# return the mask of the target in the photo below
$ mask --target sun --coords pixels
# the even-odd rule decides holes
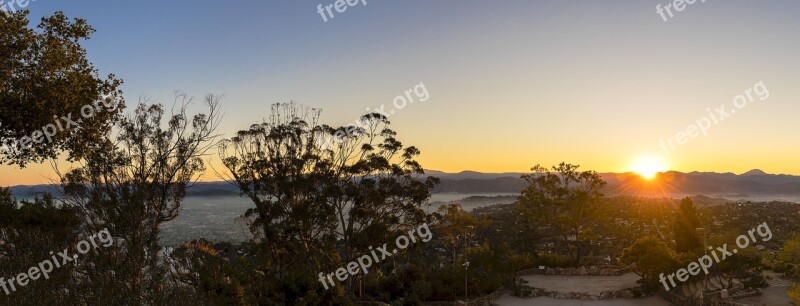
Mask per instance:
[[[632,164],[631,170],[646,179],[653,179],[659,172],[663,172],[667,170],[667,166],[665,162],[661,159],[656,157],[648,156],[644,156],[646,157],[641,157],[634,161]]]

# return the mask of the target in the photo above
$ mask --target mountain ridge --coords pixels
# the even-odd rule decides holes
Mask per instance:
[[[658,173],[655,179],[648,180],[633,172],[619,173],[598,173],[607,184],[604,193],[611,195],[617,194],[626,195],[657,196],[690,195],[731,195],[735,196],[766,195],[800,195],[800,176],[781,174],[769,174],[761,170],[755,169],[741,174],[708,172],[688,172],[670,171]],[[466,193],[470,194],[493,193],[518,193],[527,185],[520,176],[524,173],[507,172],[503,173],[485,173],[468,170],[456,173],[450,173],[434,170],[426,170],[426,174],[418,177],[422,178],[432,176],[440,178],[441,183],[434,188],[433,193]],[[221,181],[215,182],[199,182],[192,185],[188,192],[188,196],[230,196],[240,194],[233,183]],[[22,185],[10,187],[15,196],[24,198],[45,192],[59,194],[55,185]]]

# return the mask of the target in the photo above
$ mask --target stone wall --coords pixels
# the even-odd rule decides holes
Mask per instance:
[[[678,295],[668,291],[661,290],[658,294],[671,303],[671,305],[678,306],[700,306],[702,303],[693,299]]]
[[[503,295],[504,292],[502,288],[501,288],[486,296],[479,298],[471,300],[468,302],[463,301],[431,302],[423,302],[422,305],[429,306],[489,306]],[[375,302],[361,301],[359,302],[355,302],[356,305],[369,306],[392,306],[385,303],[379,302]]]
[[[530,269],[518,271],[516,275],[519,276],[536,274],[555,275],[568,275],[591,276],[619,276],[632,271],[632,268],[628,267],[614,266],[589,266],[587,267],[583,266],[576,268],[560,268]]]
[[[713,306],[753,306],[749,304],[747,304],[739,303],[731,301],[714,301],[710,303]]]
[[[659,291],[659,294],[675,306],[704,306],[702,305],[711,306],[753,306],[748,304],[737,303],[732,299],[750,296],[760,295],[762,293],[757,289],[732,289],[729,296],[724,298],[720,295],[721,291],[711,292],[704,294],[704,298],[700,298],[692,297],[687,297],[663,290]],[[705,299],[705,304],[703,301]]]
[[[756,288],[750,288],[746,289],[733,289],[729,290],[725,298],[720,294],[721,292],[716,292],[705,296],[709,301],[708,305],[717,306],[750,306],[747,304],[743,304],[732,301],[739,298],[761,295],[761,291]]]
[[[474,306],[488,306],[493,304],[493,302],[500,298],[503,294],[504,293],[502,288],[501,288],[490,294],[481,298],[476,299],[469,301],[469,303],[463,305]]]
[[[639,288],[633,288],[611,291],[603,291],[598,294],[582,292],[563,292],[547,290],[548,289],[537,288],[525,285],[520,285],[515,293],[516,296],[523,298],[530,298],[543,296],[558,299],[571,299],[594,300],[600,300],[618,298],[622,298],[631,299],[643,295],[643,294]]]

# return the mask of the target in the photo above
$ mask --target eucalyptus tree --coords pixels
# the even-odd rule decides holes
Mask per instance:
[[[517,207],[518,211],[535,222],[541,222],[547,225],[567,244],[572,244],[573,248],[571,255],[576,264],[580,264],[583,245],[586,239],[593,237],[603,211],[600,199],[603,197],[602,190],[606,184],[595,171],[578,171],[579,166],[563,162],[549,169],[536,164],[532,169],[533,173],[521,176],[528,185],[522,190]]]
[[[126,304],[149,304],[167,297],[170,278],[171,267],[166,261],[168,253],[159,243],[160,225],[178,217],[187,189],[205,169],[204,153],[214,146],[219,119],[219,97],[210,95],[205,98],[209,112],[190,116],[187,109],[192,99],[184,94],[178,94],[171,113],[167,115],[163,105],[139,103],[133,114],[119,121],[117,134],[91,146],[81,162],[81,166],[66,173],[61,178],[67,205],[78,208],[85,217],[85,226],[90,233],[106,228],[115,238],[115,244],[90,260],[94,264],[82,266],[81,274],[87,283],[82,294],[87,303],[127,299]]]
[[[374,113],[363,115],[356,124],[335,128],[319,122],[320,110],[307,108],[294,103],[273,104],[271,115],[262,122],[238,133],[220,145],[220,155],[232,179],[244,195],[252,201],[255,207],[247,211],[244,216],[251,219],[251,229],[259,239],[259,245],[268,261],[265,273],[276,281],[291,279],[296,285],[282,284],[282,296],[272,298],[283,299],[287,303],[309,294],[320,297],[331,294],[322,290],[317,273],[330,273],[359,256],[371,252],[370,248],[393,242],[397,235],[427,220],[429,216],[422,208],[437,180],[433,178],[422,178],[424,168],[414,159],[421,153],[416,147],[403,145],[389,127],[390,123],[384,115]],[[357,277],[350,277],[344,287],[352,288]]]

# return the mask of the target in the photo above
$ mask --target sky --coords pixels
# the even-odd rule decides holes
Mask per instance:
[[[70,1],[38,0],[28,5],[33,22],[60,9],[70,17],[84,18],[98,31],[83,45],[102,76],[112,72],[125,81],[122,89],[129,106],[142,98],[170,105],[177,89],[201,99],[208,93],[223,94],[221,132],[229,136],[268,116],[271,103],[292,101],[323,109],[322,121],[331,125],[346,125],[373,108],[397,109],[390,119],[402,142],[421,148],[420,162],[425,168],[444,171],[525,172],[535,164],[552,165],[565,160],[602,173],[632,171],[641,164],[679,171],[745,172],[756,167],[770,173],[800,174],[800,141],[796,136],[800,123],[795,117],[800,113],[800,62],[796,58],[800,44],[800,1],[696,1],[666,20],[656,11],[669,1],[476,1],[456,0],[362,1],[325,22],[316,9],[335,3],[327,0],[307,1]],[[47,183],[53,177],[50,163],[24,168],[0,166],[0,186]],[[394,98],[422,82],[430,97],[398,109],[392,106]],[[751,96],[742,109],[732,104],[736,96]],[[727,116],[715,112],[723,104]]]

